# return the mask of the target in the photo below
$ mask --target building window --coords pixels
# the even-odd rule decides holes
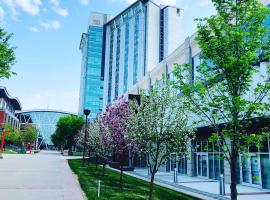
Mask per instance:
[[[161,10],[160,19],[160,56],[159,61],[161,62],[164,58],[164,9]]]
[[[124,92],[126,92],[128,88],[128,66],[129,58],[128,60],[129,56],[129,22],[130,21],[126,20],[125,27],[125,52],[124,69]]]
[[[134,86],[137,82],[138,78],[138,64],[139,48],[138,50],[139,46],[139,16],[140,15],[136,14],[135,18],[135,22],[134,39],[134,52],[133,69],[133,84]]]
[[[111,104],[111,94],[112,90],[111,92],[112,88],[112,75],[113,59],[113,50],[114,34],[114,30],[115,29],[111,28],[110,41],[110,50],[109,65],[109,71],[108,86],[108,102],[106,103]]]
[[[120,45],[121,33],[121,29],[119,28],[117,28],[117,39],[116,54],[116,70],[115,85],[115,100],[118,96],[119,88],[119,75],[120,59]]]

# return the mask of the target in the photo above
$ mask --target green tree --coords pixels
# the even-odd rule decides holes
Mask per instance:
[[[8,144],[16,145],[20,145],[20,134],[21,134],[20,130],[16,129],[11,132],[13,133],[6,134],[5,137],[5,143]]]
[[[88,136],[87,137],[86,143],[86,147],[89,152],[89,156],[91,152],[92,153],[96,156],[96,167],[97,169],[97,163],[98,165],[97,158],[99,158],[103,160],[103,176],[105,173],[105,166],[106,164],[109,151],[110,150],[106,144],[104,144],[104,137],[103,139],[104,134],[101,134],[100,127],[100,120],[101,120],[98,116],[89,126],[87,129]],[[79,133],[78,137],[77,138],[77,145],[79,145],[82,149],[84,145],[85,131],[85,126]]]
[[[72,153],[72,148],[75,144],[75,140],[76,136],[78,133],[82,128],[84,124],[84,121],[82,117],[69,115],[70,116],[67,116],[61,117],[57,123],[57,126],[56,133],[60,135],[58,136],[63,139],[65,144],[69,150],[69,155],[73,154]]]
[[[27,125],[21,132],[20,136],[20,140],[22,145],[25,145],[29,143],[33,143],[36,142],[38,135],[38,131],[36,127],[32,125]]]
[[[61,136],[57,130],[52,136],[51,134],[51,139],[53,144],[58,150],[62,150],[64,147],[65,143],[65,139],[61,137]]]
[[[185,106],[182,101],[178,96],[175,90],[169,87],[168,80],[165,78],[160,81],[158,85],[146,93],[142,91],[140,97],[140,104],[135,101],[130,103],[130,106],[133,111],[129,121],[130,125],[130,139],[135,148],[139,153],[143,152],[147,154],[147,163],[150,170],[151,178],[150,187],[149,200],[153,200],[154,180],[155,176],[160,167],[165,164],[166,161],[170,159],[170,155],[173,153],[179,154],[181,152],[185,153],[188,148],[182,148],[187,146],[188,142],[193,139],[194,132],[192,127],[188,125],[188,115],[185,111]]]
[[[6,79],[10,78],[10,76],[15,74],[15,73],[11,71],[11,67],[15,62],[15,54],[14,52],[15,48],[10,46],[10,44],[9,43],[12,36],[12,34],[8,34],[7,31],[6,33],[2,27],[0,27],[0,79],[6,78]]]
[[[7,122],[4,126],[4,130],[10,130],[13,132],[6,134],[5,135],[5,144],[20,145],[19,136],[20,138],[20,130],[18,129],[13,129],[11,125],[8,123]],[[2,133],[0,133],[0,138],[2,137]]]
[[[195,69],[196,73],[195,80],[191,82],[191,74],[187,77],[191,70],[189,65],[179,65],[176,69],[174,73],[177,79],[173,85],[180,90],[186,101],[185,103],[194,114],[194,121],[201,124],[208,124],[212,129],[214,134],[211,138],[217,145],[221,146],[225,157],[230,166],[231,176],[231,199],[237,199],[237,171],[237,158],[240,153],[247,152],[247,143],[253,143],[258,146],[265,135],[263,127],[254,135],[254,124],[251,120],[260,117],[264,117],[269,109],[269,68],[266,62],[261,64],[260,68],[255,66],[265,61],[269,61],[269,30],[264,25],[266,18],[269,14],[269,9],[263,5],[257,0],[212,0],[217,11],[217,15],[198,20],[198,31],[196,39],[202,51],[200,57],[203,63]],[[257,82],[253,79],[257,76]],[[223,126],[219,126],[222,122]]]

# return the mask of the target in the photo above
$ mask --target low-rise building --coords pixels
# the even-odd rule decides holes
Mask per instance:
[[[19,111],[22,109],[20,101],[15,97],[10,96],[6,89],[6,88],[1,86],[0,89],[0,125],[2,128],[4,124],[9,124],[15,129],[19,128],[19,120],[15,115],[15,111]]]

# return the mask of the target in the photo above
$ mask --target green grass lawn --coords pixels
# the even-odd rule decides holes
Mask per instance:
[[[5,150],[4,149],[3,154],[18,154],[18,152],[17,151],[9,150]]]
[[[123,189],[120,189],[119,184],[119,173],[110,169],[106,169],[106,173],[104,177],[102,174],[102,167],[99,167],[96,171],[95,165],[91,164],[85,168],[81,168],[81,160],[68,160],[69,164],[71,168],[78,177],[81,187],[89,200],[97,199],[102,200],[141,200],[148,199],[149,189],[149,183],[147,182],[130,176],[124,175],[123,180]],[[154,195],[156,200],[190,200],[196,198],[190,197],[185,195],[159,186],[155,186]],[[97,197],[97,189],[99,179],[101,182],[101,189],[100,198]]]
[[[83,152],[74,152],[73,151],[72,156],[83,156]]]

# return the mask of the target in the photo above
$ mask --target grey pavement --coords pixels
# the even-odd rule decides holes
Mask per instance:
[[[155,179],[155,183],[172,189],[181,192],[198,197],[204,199],[230,199],[230,185],[228,184],[225,185],[226,195],[225,197],[219,196],[219,182],[207,179],[195,177],[191,177],[183,175],[178,175],[178,183],[174,183],[173,173],[158,172]],[[270,190],[265,190],[248,186],[240,185],[237,186],[238,192],[238,200],[252,200],[256,199],[261,200],[270,200]],[[135,171],[129,174],[133,175],[139,178],[149,179],[147,169],[136,169]]]
[[[84,195],[75,176],[69,168],[66,158],[62,156],[57,152],[49,151],[42,151],[38,154],[32,155],[29,154],[25,155],[16,154],[12,155],[4,154],[4,159],[0,159],[0,200],[71,200],[85,200]]]

